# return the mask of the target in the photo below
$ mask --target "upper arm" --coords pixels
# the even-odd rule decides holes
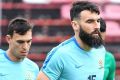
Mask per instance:
[[[110,77],[114,79],[115,77],[115,75],[116,65],[114,56],[112,56],[111,61],[111,68],[110,73]]]
[[[114,56],[111,54],[113,53],[109,54],[110,67],[110,72],[109,73],[108,80],[114,80],[115,76],[116,65]]]
[[[62,58],[59,54],[59,52],[56,52],[56,53],[53,51],[49,53],[44,62],[42,67],[41,68],[41,73],[40,71],[39,76],[45,78],[45,80],[50,80],[48,79],[53,80],[57,80],[59,77],[62,71],[63,67],[62,61],[61,58]]]
[[[49,80],[48,76],[47,75],[46,76],[44,72],[40,71],[37,77],[37,80]]]

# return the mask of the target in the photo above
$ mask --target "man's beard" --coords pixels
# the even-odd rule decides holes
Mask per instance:
[[[90,34],[89,34],[86,32],[81,28],[80,31],[79,36],[82,41],[90,47],[98,48],[99,47],[102,45],[103,45],[103,40],[102,40],[100,32],[99,32],[97,28],[94,32],[93,32]],[[95,33],[99,34],[97,35],[99,36],[95,35],[92,35]]]

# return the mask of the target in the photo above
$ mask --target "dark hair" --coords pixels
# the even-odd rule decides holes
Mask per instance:
[[[96,5],[91,2],[85,1],[76,1],[78,2],[74,2],[71,9],[70,10],[70,14],[71,20],[76,19],[74,18],[79,18],[79,13],[81,13],[81,11],[86,10],[90,10],[88,11],[94,12],[98,14],[100,14],[99,9]]]
[[[106,32],[106,26],[105,19],[104,21],[101,17],[100,20],[100,32]]]
[[[17,17],[13,19],[12,19],[9,24],[8,26],[8,30],[7,34],[11,36],[13,36],[14,32],[20,34],[20,35],[24,35],[27,31],[31,29],[32,31],[33,26],[29,23],[27,19],[21,17]]]

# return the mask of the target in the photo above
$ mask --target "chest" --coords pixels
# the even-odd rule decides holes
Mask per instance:
[[[30,68],[25,65],[19,64],[13,64],[6,62],[3,63],[1,63],[0,66],[1,67],[0,72],[0,80],[35,80],[35,76],[32,70],[30,69],[28,69]]]
[[[73,55],[75,56],[68,55],[70,56],[66,59],[68,60],[64,62],[67,62],[63,65],[65,65],[64,68],[62,76],[70,79],[67,80],[102,80],[104,75],[104,55],[94,54],[89,55],[87,54],[80,54],[78,55]],[[72,76],[69,76],[70,75]]]

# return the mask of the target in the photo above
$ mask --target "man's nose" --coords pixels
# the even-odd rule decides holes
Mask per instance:
[[[23,45],[23,48],[26,49],[28,48],[28,43],[26,41]]]
[[[100,29],[100,23],[99,22],[95,22],[94,25],[95,30],[96,29]]]

